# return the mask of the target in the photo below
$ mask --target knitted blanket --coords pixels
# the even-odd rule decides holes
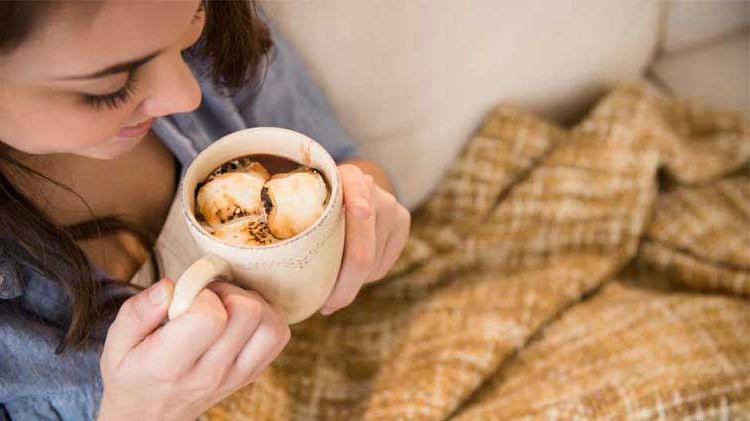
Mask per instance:
[[[492,111],[428,202],[414,214],[412,232],[406,250],[388,278],[365,288],[354,304],[331,317],[316,316],[294,327],[290,344],[259,381],[222,402],[204,416],[212,420],[334,420],[455,419],[459,420],[526,419],[634,419],[667,418],[750,419],[750,126],[738,116],[659,96],[638,85],[627,85],[609,93],[581,123],[568,131],[534,116],[503,107]]]

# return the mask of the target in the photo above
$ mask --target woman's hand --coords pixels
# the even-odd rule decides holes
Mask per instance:
[[[146,290],[132,297],[124,303],[109,330],[100,362],[104,388],[99,420],[183,420],[194,419],[223,398],[255,380],[279,354],[290,338],[290,331],[281,314],[257,294],[223,282],[215,282],[199,294],[187,312],[162,326],[161,322],[165,319],[174,283],[168,280],[163,280]]]
[[[398,202],[392,194],[379,186],[371,175],[364,173],[358,166],[351,164],[343,164],[338,167],[343,188],[344,204],[346,211],[346,227],[344,255],[337,282],[329,298],[321,310],[321,314],[327,315],[350,304],[355,298],[363,284],[375,281],[384,277],[396,261],[405,245],[409,232],[411,220],[409,211]]]

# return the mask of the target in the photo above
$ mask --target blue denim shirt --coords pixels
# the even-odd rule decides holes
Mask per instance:
[[[0,420],[8,417],[13,420],[38,420],[55,419],[76,420],[95,419],[103,390],[98,363],[105,334],[99,332],[93,345],[83,350],[70,349],[61,355],[54,354],[70,318],[70,299],[60,286],[43,275],[38,269],[24,265],[12,257],[18,253],[17,244],[0,244]],[[355,146],[335,118],[323,94],[314,83],[292,47],[271,27],[274,46],[270,53],[263,83],[250,85],[231,96],[212,82],[205,59],[187,54],[185,59],[198,78],[203,96],[200,107],[196,111],[159,118],[152,128],[181,163],[181,174],[197,153],[221,136],[240,129],[257,126],[276,126],[290,128],[306,134],[320,142],[337,161],[356,155]],[[108,280],[103,272],[97,270],[97,276],[106,287],[110,295],[131,295],[135,291],[126,285]]]

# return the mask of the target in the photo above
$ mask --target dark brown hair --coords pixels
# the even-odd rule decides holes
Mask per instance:
[[[4,247],[6,256],[42,271],[46,276],[62,285],[70,296],[72,305],[71,318],[65,335],[57,350],[61,353],[67,345],[82,346],[97,327],[116,312],[121,302],[106,298],[89,261],[76,241],[128,229],[150,248],[155,238],[155,234],[114,217],[98,217],[92,213],[92,220],[69,226],[59,226],[10,182],[10,170],[34,176],[43,182],[52,183],[78,196],[74,191],[13,159],[0,148],[0,247],[12,242],[16,247]],[[216,82],[232,90],[240,87],[254,79],[259,72],[260,63],[272,45],[268,28],[259,19],[252,0],[224,1],[204,1],[206,23],[200,39],[188,53],[202,55],[209,59],[211,75]],[[1,0],[0,5],[0,54],[19,47],[41,21],[59,3],[54,1],[13,1]],[[151,258],[156,259],[152,249]]]

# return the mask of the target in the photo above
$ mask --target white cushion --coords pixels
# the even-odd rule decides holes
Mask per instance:
[[[743,112],[750,122],[750,32],[746,31],[732,37],[698,49],[693,49],[684,53],[665,56],[654,64],[653,73],[677,95],[721,108]]]
[[[554,118],[567,119],[576,116],[610,85],[618,81],[639,78],[656,44],[660,2],[649,0],[558,0],[554,1],[482,0],[337,0],[275,1],[259,2],[272,20],[299,50],[315,78],[319,81],[344,125],[355,138],[366,155],[384,165],[394,177],[402,202],[411,207],[417,205],[431,190],[490,108],[499,102],[508,103]]]

